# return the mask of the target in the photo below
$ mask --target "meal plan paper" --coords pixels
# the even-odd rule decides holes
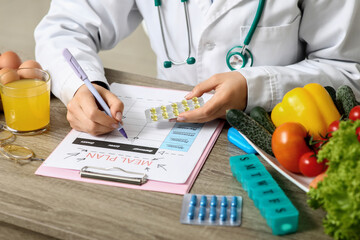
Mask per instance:
[[[208,123],[180,123],[163,121],[154,123],[147,123],[144,110],[181,101],[188,92],[175,90],[153,88],[113,83],[110,87],[111,91],[119,97],[125,106],[123,114],[123,126],[129,138],[125,139],[117,130],[105,135],[95,137],[88,134],[72,130],[55,150],[50,155],[43,164],[44,166],[75,170],[80,170],[85,166],[103,168],[119,167],[127,171],[147,174],[149,180],[161,181],[172,183],[185,183],[209,142],[220,122],[216,120]],[[211,98],[211,93],[203,95],[205,102]]]

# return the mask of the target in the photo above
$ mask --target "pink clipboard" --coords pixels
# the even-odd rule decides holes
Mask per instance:
[[[224,121],[221,121],[214,132],[202,154],[190,175],[185,183],[179,184],[170,183],[157,181],[149,180],[144,184],[140,186],[131,184],[120,183],[116,182],[85,178],[80,177],[80,170],[75,170],[52,167],[48,167],[43,164],[39,167],[35,173],[37,175],[66,179],[85,182],[100,184],[119,187],[152,191],[171,193],[176,194],[183,195],[189,192],[197,176],[206,160],[222,129],[224,125]]]

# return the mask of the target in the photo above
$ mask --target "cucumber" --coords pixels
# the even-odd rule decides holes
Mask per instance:
[[[272,136],[268,130],[267,130],[261,125],[244,112],[236,109],[231,109],[226,111],[226,118],[230,125],[239,131],[247,137],[251,141],[260,148],[270,155],[274,157],[271,146],[271,140]]]
[[[343,116],[346,118],[348,118],[350,112],[353,107],[359,104],[356,99],[354,93],[350,87],[346,85],[343,85],[339,87],[336,92],[336,101],[343,111]]]
[[[265,109],[259,106],[255,106],[250,112],[250,117],[251,117],[261,125],[272,134],[274,134],[273,133],[275,129],[276,128],[271,119],[269,115],[265,110]]]
[[[331,86],[325,86],[324,88],[326,89],[333,101],[333,102],[335,105],[340,114],[341,115],[345,114],[344,113],[342,108],[336,100],[336,90]]]

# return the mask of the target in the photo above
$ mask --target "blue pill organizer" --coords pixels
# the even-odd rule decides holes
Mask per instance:
[[[180,218],[180,222],[183,224],[204,225],[234,226],[238,226],[241,224],[242,202],[242,197],[240,196],[207,195],[195,194],[184,194]]]
[[[260,211],[261,215],[265,218],[267,223],[271,227],[273,235],[282,235],[296,232],[298,227],[299,213],[298,211],[266,169],[254,154],[243,155],[230,157],[230,167],[234,177],[241,183],[245,191],[247,191],[249,196],[253,201],[255,205]]]

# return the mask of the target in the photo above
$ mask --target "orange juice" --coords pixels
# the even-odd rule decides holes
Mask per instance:
[[[2,86],[1,91],[1,95],[3,104],[5,119],[7,126],[13,130],[20,132],[36,131],[47,127],[50,121],[50,82],[37,79],[24,79],[20,80],[14,81]]]

